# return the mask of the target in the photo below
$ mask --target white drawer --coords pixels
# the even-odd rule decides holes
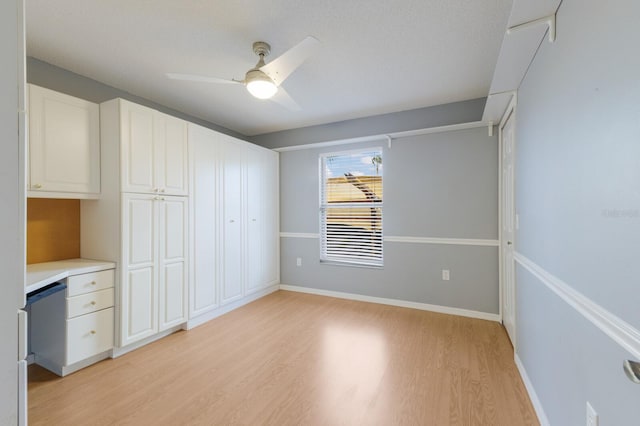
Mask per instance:
[[[71,276],[67,278],[67,296],[70,297],[95,291],[113,287],[114,285],[114,269],[85,274]]]
[[[114,306],[114,288],[108,288],[110,289],[101,290],[76,296],[67,299],[67,317],[68,319]]]
[[[114,328],[114,308],[109,308],[103,310],[67,320],[66,365],[70,365],[113,348]]]

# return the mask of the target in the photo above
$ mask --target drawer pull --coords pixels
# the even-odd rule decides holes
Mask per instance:
[[[90,334],[95,335],[96,333],[96,331],[95,330],[91,330],[90,333]]]
[[[31,188],[38,189],[42,188],[42,185],[37,183],[31,186],[33,187]]]

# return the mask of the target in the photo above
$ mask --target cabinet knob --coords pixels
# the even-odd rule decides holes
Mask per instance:
[[[159,191],[162,193],[166,192],[165,191],[165,189],[163,188]]]
[[[236,221],[232,219],[228,222],[233,223]]]
[[[256,222],[258,220],[254,218],[254,219],[251,220],[254,222]]]
[[[154,188],[152,191],[156,193],[160,190],[158,188]]]
[[[32,188],[37,189],[43,188],[42,187],[42,185],[40,184],[36,184],[38,183],[34,184],[33,183]]]
[[[90,285],[91,284],[92,285],[96,285],[97,284],[96,281],[91,281]]]
[[[96,303],[95,301],[91,301],[90,303],[93,307],[94,305],[95,307]]]
[[[90,333],[90,334],[95,335],[96,333],[96,331],[95,330],[91,330]]]

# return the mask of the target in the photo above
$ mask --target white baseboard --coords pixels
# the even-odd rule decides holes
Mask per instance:
[[[189,330],[200,325],[249,303],[261,298],[278,290],[280,286],[276,284],[251,294],[243,298],[223,306],[221,306],[191,319],[182,327],[186,330]]]
[[[131,344],[123,347],[117,347],[112,350],[111,358],[116,358],[141,347],[172,334],[177,331],[181,330],[183,327],[182,325],[178,325],[164,331]]]
[[[525,368],[517,354],[514,354],[514,360],[529,396],[539,421],[542,426],[550,426],[550,423],[543,408],[542,404],[539,399],[535,390],[532,383],[529,378]]]
[[[46,369],[62,377],[101,361],[110,357],[110,351],[106,351],[101,353],[80,361],[74,364],[67,366],[62,366],[48,359],[35,354],[33,363],[37,364]]]
[[[497,314],[481,312],[457,308],[393,299],[377,297],[355,294],[333,291],[280,284],[280,289],[282,290],[312,294],[351,300],[382,304],[387,305],[410,308],[421,310],[454,315],[478,319],[500,322],[500,316]]]

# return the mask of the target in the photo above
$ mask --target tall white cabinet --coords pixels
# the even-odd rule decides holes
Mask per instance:
[[[191,262],[189,318],[197,324],[200,318],[212,317],[227,307],[243,303],[276,288],[279,283],[279,218],[278,153],[193,124],[189,124],[190,178]]]
[[[81,255],[85,257],[112,260],[118,263],[116,302],[116,346],[123,347],[150,337],[186,322],[188,312],[188,143],[186,122],[151,109],[120,99],[101,104],[101,134],[102,196],[100,200],[83,202],[81,216]]]

